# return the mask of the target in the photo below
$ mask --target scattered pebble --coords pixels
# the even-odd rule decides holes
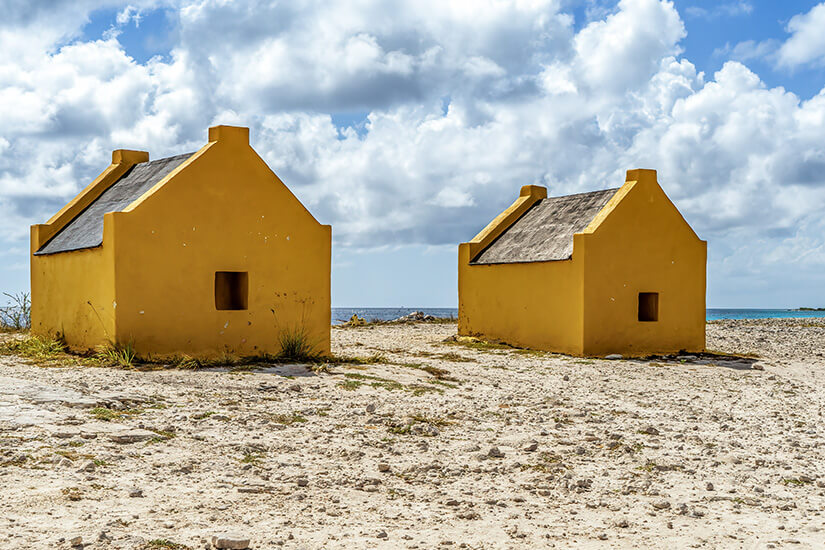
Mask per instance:
[[[486,455],[492,458],[503,458],[505,455],[498,447],[494,446],[493,448],[492,446]]]
[[[234,532],[227,532],[214,535],[211,538],[211,543],[216,549],[227,550],[244,550],[250,547],[250,538],[244,536]]]

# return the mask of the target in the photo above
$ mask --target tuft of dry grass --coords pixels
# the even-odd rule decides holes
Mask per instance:
[[[156,550],[160,549],[173,550],[191,550],[191,547],[181,544],[170,541],[166,539],[155,539],[149,541],[145,543],[141,550]]]
[[[76,363],[76,359],[68,353],[67,347],[64,341],[60,337],[54,338],[35,336],[28,336],[28,337],[9,340],[0,344],[0,355],[14,355],[28,359],[39,364],[57,362],[63,362]]]
[[[131,416],[142,414],[144,411],[140,409],[135,409],[115,410],[103,407],[96,407],[89,410],[89,413],[97,419],[106,422],[119,420]]]
[[[115,366],[125,368],[132,368],[138,359],[133,343],[131,341],[126,344],[122,344],[111,342],[104,346],[99,347],[95,357],[100,360],[102,365],[109,366]]]

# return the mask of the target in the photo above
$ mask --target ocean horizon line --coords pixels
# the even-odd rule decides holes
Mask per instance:
[[[369,306],[367,307],[332,307],[332,324],[339,324],[345,322],[355,315],[368,321],[390,321],[417,311],[436,317],[458,317],[458,308],[445,307],[441,308],[409,307],[379,307]],[[706,321],[723,320],[787,318],[820,318],[825,317],[825,310],[808,309],[762,308],[706,308]]]

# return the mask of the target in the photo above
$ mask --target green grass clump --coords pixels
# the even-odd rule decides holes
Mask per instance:
[[[0,343],[0,355],[15,355],[39,362],[57,361],[71,359],[71,357],[67,352],[67,346],[61,337],[55,338],[36,336],[30,336],[20,339],[15,339]]]
[[[440,417],[429,416],[429,415],[418,413],[416,413],[409,416],[414,422],[428,424],[433,426],[440,427],[448,426],[453,424],[453,422]]]
[[[177,550],[191,550],[191,547],[181,544],[170,541],[166,539],[155,539],[149,541],[145,543],[142,550],[154,550],[158,549]]]
[[[306,418],[296,413],[290,413],[288,414],[275,414],[271,415],[271,419],[275,422],[279,424],[286,425],[290,425],[294,423],[303,423],[308,422]]]
[[[114,410],[103,407],[95,407],[88,412],[97,419],[105,422],[117,420],[122,418],[141,414],[143,411],[139,409]]]
[[[362,382],[355,380],[347,380],[337,385],[345,390],[352,391],[357,389],[364,384]]]
[[[807,484],[812,483],[812,480],[807,478],[783,478],[782,483],[787,486],[802,486]]]
[[[316,350],[314,345],[311,341],[309,336],[304,328],[291,328],[289,329],[283,329],[279,332],[278,339],[281,350],[278,356],[280,359],[299,363],[317,361],[319,354]]]
[[[261,452],[246,452],[240,460],[241,463],[246,464],[251,464],[255,465],[259,464],[261,460],[265,457],[265,453]]]
[[[96,357],[106,366],[115,366],[125,368],[132,368],[138,360],[136,352],[133,344],[131,341],[125,344],[121,344],[112,342],[97,349]]]

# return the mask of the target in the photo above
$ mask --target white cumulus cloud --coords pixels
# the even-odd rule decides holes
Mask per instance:
[[[517,196],[520,185],[540,183],[556,195],[621,185],[626,168],[656,168],[665,189],[702,237],[710,241],[711,302],[747,303],[749,293],[760,293],[762,305],[793,298],[763,283],[793,278],[798,291],[816,292],[825,242],[820,212],[825,203],[825,92],[806,100],[781,88],[771,88],[739,61],[728,61],[714,76],[703,75],[680,53],[686,27],[671,0],[628,0],[588,3],[588,19],[577,32],[563,2],[552,0],[387,3],[379,0],[285,2],[214,0],[178,0],[167,2],[102,2],[14,3],[0,27],[0,241],[10,250],[26,251],[27,225],[45,220],[107,165],[111,148],[149,149],[153,158],[194,150],[204,142],[208,125],[223,123],[250,125],[253,146],[323,223],[333,223],[337,254],[397,247],[444,247],[468,239]],[[174,11],[176,42],[167,54],[139,64],[114,34],[84,38],[82,29],[95,9],[109,8],[127,22],[156,8]],[[825,8],[820,6],[788,23],[792,36],[779,50],[788,67],[820,60],[811,25]],[[755,45],[718,53],[739,60],[762,53]],[[7,251],[2,261],[25,262],[25,251],[13,257]],[[35,33],[27,49],[18,44],[27,33]],[[729,5],[747,13],[745,1]]]
[[[792,34],[780,48],[777,54],[777,61],[780,66],[792,68],[806,64],[825,65],[825,13],[825,1],[815,6],[807,13],[794,16],[787,25],[787,31]]]

